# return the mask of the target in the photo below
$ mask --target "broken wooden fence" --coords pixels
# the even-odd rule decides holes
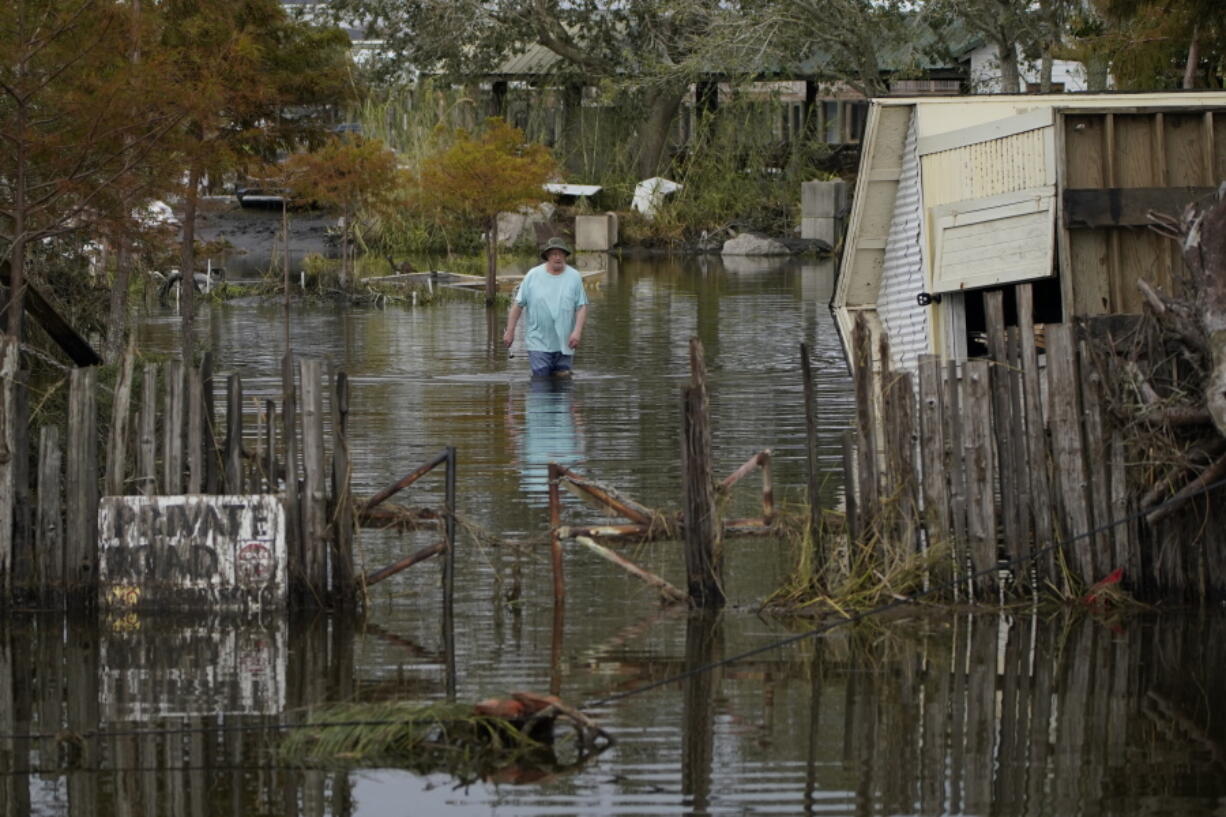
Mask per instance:
[[[656,588],[670,602],[683,602],[693,597],[599,542],[636,542],[683,539],[686,515],[682,512],[666,512],[646,506],[612,487],[557,463],[549,463],[551,542],[555,600],[564,598],[565,586],[561,555],[563,541],[572,540]],[[762,516],[721,520],[722,535],[746,536],[771,534],[776,519],[771,471],[771,450],[764,450],[754,455],[716,486],[716,493],[722,498],[741,480],[755,471],[760,472],[762,483]],[[594,525],[562,525],[561,487],[628,521],[619,523]]]
[[[112,393],[99,386],[97,368],[77,368],[69,373],[66,429],[54,422],[29,426],[27,388],[17,367],[15,346],[0,340],[3,429],[0,439],[0,567],[0,604],[18,596],[45,606],[93,604],[99,575],[98,507],[101,495],[210,495],[281,494],[286,513],[288,590],[291,605],[352,605],[358,593],[353,570],[354,517],[351,510],[348,428],[348,380],[344,372],[334,372],[325,380],[321,360],[283,358],[280,400],[245,400],[241,375],[231,374],[224,379],[224,410],[218,414],[211,357],[206,355],[198,367],[185,368],[179,360],[145,364],[137,371],[135,354],[129,350],[120,364]],[[330,394],[330,424],[324,409],[325,395]],[[33,475],[24,464],[37,461]]]
[[[848,529],[853,545],[843,558],[871,555],[878,567],[935,546],[948,549],[929,577],[936,583],[952,583],[950,596],[963,599],[995,599],[1003,580],[1009,588],[1052,589],[1067,594],[1091,585],[1121,568],[1133,588],[1186,597],[1226,594],[1226,547],[1207,538],[1190,548],[1180,537],[1187,528],[1150,528],[1140,522],[1137,512],[1152,504],[1126,458],[1125,430],[1107,410],[1100,375],[1091,364],[1083,325],[1049,324],[1037,342],[1028,285],[1018,285],[1018,326],[1005,326],[1001,292],[985,293],[988,357],[957,362],[921,355],[917,382],[910,372],[892,370],[888,345],[882,340],[874,360],[867,322],[858,319],[854,332],[856,413],[853,448],[845,455]],[[1002,575],[992,569],[1006,560],[1016,566]],[[1162,523],[1165,510],[1149,514],[1149,523]]]

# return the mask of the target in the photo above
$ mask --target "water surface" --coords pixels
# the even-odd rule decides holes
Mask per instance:
[[[505,815],[1226,814],[1225,620],[1221,614],[1125,620],[1019,613],[973,617],[925,611],[904,621],[851,627],[704,671],[719,660],[789,638],[811,625],[759,616],[754,610],[789,571],[794,555],[788,542],[748,538],[727,543],[728,610],[712,618],[660,607],[651,590],[580,548],[565,551],[567,602],[560,614],[551,603],[545,464],[559,460],[662,510],[679,506],[678,413],[691,336],[702,339],[710,372],[716,471],[726,475],[759,449],[772,448],[777,504],[795,511],[803,492],[805,468],[798,343],[810,343],[817,372],[824,502],[837,501],[840,438],[851,409],[850,386],[828,310],[831,267],[797,262],[726,265],[711,259],[615,263],[597,291],[574,382],[561,387],[531,382],[523,353],[511,357],[495,343],[502,329],[476,301],[378,310],[295,305],[288,333],[296,353],[324,358],[352,376],[351,422],[356,493],[369,496],[450,444],[459,448],[459,508],[466,526],[458,557],[453,652],[443,635],[438,563],[422,564],[373,588],[366,619],[273,616],[253,623],[146,616],[87,621],[16,615],[0,634],[0,734],[0,749],[0,801],[3,815]],[[465,781],[445,773],[379,768],[303,770],[276,760],[277,741],[311,706],[342,701],[472,701],[518,689],[557,693],[595,716],[617,741],[578,770],[498,769]],[[243,373],[250,411],[274,394],[286,330],[280,305],[243,303],[207,308],[199,327],[221,370]],[[381,567],[438,536],[363,532],[359,547],[365,569]],[[676,542],[629,547],[629,556],[681,585],[684,565]],[[177,349],[173,314],[148,315],[140,332],[144,349]],[[441,478],[428,477],[397,499],[412,506],[441,506]],[[752,478],[735,493],[729,513],[749,516],[760,510]],[[601,512],[568,496],[566,522],[602,521]]]

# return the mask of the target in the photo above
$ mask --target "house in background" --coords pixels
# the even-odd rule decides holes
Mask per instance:
[[[1001,73],[997,47],[976,38],[961,49],[957,59],[965,68],[968,90],[974,94],[1001,93]],[[1055,59],[1052,66],[1052,92],[1088,92],[1091,85],[1087,67],[1078,61]],[[1036,93],[1040,91],[1040,61],[1026,59],[1019,51],[1018,63],[1023,92]]]
[[[1226,176],[1226,91],[1090,95],[1060,94],[879,99],[871,101],[854,199],[832,306],[846,347],[857,315],[864,314],[873,330],[889,337],[893,367],[914,372],[919,354],[932,353],[957,361],[983,352],[976,342],[984,330],[983,292],[1003,289],[1007,323],[1016,323],[1014,284],[1032,284],[1035,323],[1061,323],[1075,316],[1139,313],[1138,278],[1167,288],[1182,266],[1176,245],[1146,227],[1148,210],[1178,214],[1185,204],[1212,191]]]

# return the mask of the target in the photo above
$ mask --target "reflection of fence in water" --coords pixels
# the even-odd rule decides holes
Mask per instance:
[[[1095,620],[1042,620],[1007,616],[965,616],[943,631],[914,643],[873,644],[868,651],[826,666],[832,675],[846,668],[845,761],[859,771],[858,791],[881,798],[877,810],[892,813],[1034,814],[1076,810],[1088,801],[1106,804],[1132,794],[1220,796],[1226,793],[1226,730],[1209,706],[1226,698],[1226,684],[1209,669],[1226,661],[1226,621],[1216,620],[1217,638],[1204,636],[1195,622],[1166,621],[1156,628],[1133,622],[1117,632]],[[1215,749],[1189,753],[1188,746],[1197,744]]]
[[[205,714],[275,714],[284,710],[286,689],[286,648],[284,623],[274,616],[261,622],[240,623],[206,618],[169,623],[147,619],[142,627],[140,620],[133,616],[134,627],[115,626],[104,631],[100,639],[99,700],[104,721],[143,721],[163,717],[190,717]]]

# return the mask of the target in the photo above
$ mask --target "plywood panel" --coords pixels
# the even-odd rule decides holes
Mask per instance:
[[[1148,229],[1135,228],[1118,230],[1120,257],[1120,279],[1118,289],[1118,301],[1110,304],[1110,313],[1138,313],[1142,310],[1137,281],[1142,279],[1169,292],[1171,280],[1169,268],[1169,240]]]
[[[1070,115],[1065,118],[1065,150],[1066,162],[1063,186],[1067,188],[1099,188],[1108,186],[1105,178],[1104,145],[1104,121],[1101,115],[1075,116]]]
[[[1213,178],[1218,182],[1226,180],[1226,112],[1217,112],[1212,115],[1214,140],[1213,151],[1215,158],[1215,164]]]
[[[944,292],[997,285],[1002,283],[1046,277],[1053,273],[1054,187],[1049,186],[945,205],[932,210],[932,226],[936,235],[931,291]]]
[[[1168,177],[1167,184],[1174,186],[1197,186],[1205,184],[1205,176],[1204,155],[1202,146],[1203,130],[1203,114],[1197,113],[1169,113],[1164,115],[1164,136]]]
[[[1113,186],[1125,188],[1140,187],[1150,187],[1160,184],[1156,174],[1155,150],[1152,117],[1147,115],[1115,115],[1115,154],[1113,161],[1115,168],[1115,180]]]
[[[1102,315],[1109,307],[1109,293],[1107,275],[1107,230],[1090,231],[1071,231],[1069,235],[1070,247],[1070,263],[1073,280],[1073,302],[1068,314],[1081,315]]]

